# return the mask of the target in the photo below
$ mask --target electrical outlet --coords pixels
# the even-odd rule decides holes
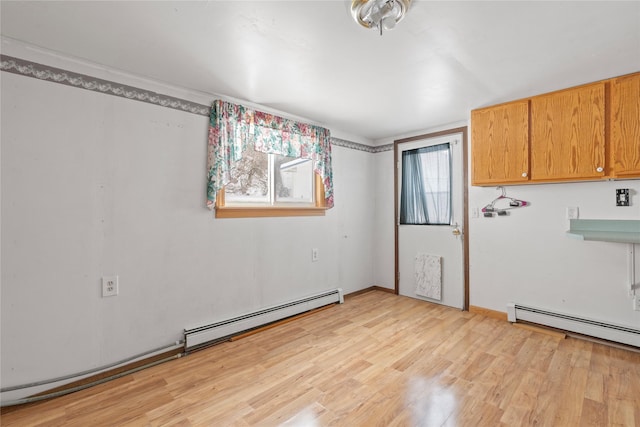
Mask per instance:
[[[102,279],[102,297],[117,296],[118,294],[118,276],[103,276]]]
[[[312,262],[317,262],[319,259],[319,249],[317,248],[313,248],[312,251]]]
[[[640,293],[636,293],[633,297],[633,309],[636,311],[640,311]]]
[[[472,210],[472,218],[479,218],[480,214],[480,209],[477,207],[473,207]]]
[[[579,215],[579,208],[577,207],[567,207],[566,210],[566,218],[569,219],[578,219]]]
[[[617,189],[616,192],[616,206],[630,206],[629,191],[629,189]]]

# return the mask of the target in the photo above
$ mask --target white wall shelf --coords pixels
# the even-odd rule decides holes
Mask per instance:
[[[570,219],[570,228],[567,232],[567,236],[573,238],[581,240],[599,241],[623,243],[633,243],[640,244],[640,220],[624,220]]]

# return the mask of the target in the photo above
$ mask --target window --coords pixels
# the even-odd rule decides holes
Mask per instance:
[[[297,158],[273,154],[268,154],[249,149],[243,153],[243,157],[230,172],[230,179],[224,190],[225,194],[225,206],[299,206],[314,207],[314,171],[312,159]]]
[[[274,203],[303,204],[309,205],[314,203],[314,197],[313,162],[309,159],[295,158],[277,155],[271,155],[273,165],[272,169],[275,182],[274,185]]]
[[[218,100],[212,106],[209,128],[207,206],[216,210],[216,217],[297,216],[324,215],[325,210],[333,207],[333,183],[332,179],[330,133],[327,129],[294,121],[269,114],[249,109],[243,106]]]
[[[402,155],[402,180],[400,210],[400,224],[415,225],[450,225],[451,221],[451,157],[449,144],[446,143],[417,149],[404,151]]]

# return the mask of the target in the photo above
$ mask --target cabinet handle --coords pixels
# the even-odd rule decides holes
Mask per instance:
[[[603,167],[597,167],[596,171],[599,173],[603,172]]]
[[[521,176],[524,178],[526,178],[528,174],[526,173],[528,172],[523,172]]]

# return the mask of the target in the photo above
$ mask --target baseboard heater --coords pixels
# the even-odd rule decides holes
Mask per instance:
[[[507,312],[509,322],[516,322],[520,320],[552,327],[563,330],[599,338],[611,341],[630,345],[640,347],[640,329],[633,328],[575,316],[551,311],[522,305],[514,303],[507,303]]]
[[[191,351],[214,344],[217,342],[225,340],[234,335],[243,332],[314,309],[331,304],[344,302],[343,290],[338,288],[266,308],[250,313],[221,321],[193,328],[185,329],[184,333],[185,351]]]

